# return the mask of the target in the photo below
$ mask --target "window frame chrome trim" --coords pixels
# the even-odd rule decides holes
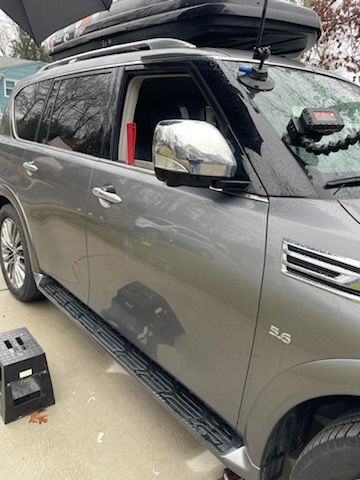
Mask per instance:
[[[134,165],[128,165],[127,163],[117,160],[106,159],[102,158],[98,158],[97,161],[98,163],[102,163],[114,166],[116,166],[124,168],[128,170],[136,171],[140,173],[146,173],[151,175],[152,176],[156,176],[155,172],[152,170],[141,167]],[[151,163],[153,162],[148,162]]]
[[[268,204],[269,202],[269,198],[267,197],[256,194],[246,193],[247,192],[244,192],[237,194],[237,196],[251,200],[252,200]]]

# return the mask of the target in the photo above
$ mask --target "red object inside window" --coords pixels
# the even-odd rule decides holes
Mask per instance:
[[[127,134],[128,156],[128,164],[131,165],[135,165],[135,158],[136,142],[136,138],[137,132],[136,123],[128,123],[127,126]]]

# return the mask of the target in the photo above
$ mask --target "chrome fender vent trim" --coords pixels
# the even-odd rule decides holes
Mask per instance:
[[[281,265],[282,271],[285,275],[301,280],[326,290],[351,299],[360,301],[360,262],[349,258],[337,256],[332,254],[315,250],[284,239],[282,247],[282,261]]]

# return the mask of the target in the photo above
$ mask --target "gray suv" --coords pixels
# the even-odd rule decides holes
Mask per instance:
[[[90,52],[46,66],[41,72],[17,86],[3,119],[0,140],[0,217],[1,267],[10,291],[24,303],[46,296],[68,315],[134,375],[210,449],[230,471],[247,480],[275,480],[282,475],[293,480],[354,480],[360,478],[360,148],[357,142],[360,119],[360,89],[353,84],[285,58],[271,57],[267,63],[272,85],[266,89],[243,81],[254,63],[249,52],[227,49],[199,49],[182,41],[157,39]],[[332,144],[319,145],[320,138],[331,133]]]

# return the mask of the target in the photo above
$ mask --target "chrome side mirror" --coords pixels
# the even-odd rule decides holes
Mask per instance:
[[[237,162],[226,140],[217,128],[206,122],[187,120],[167,120],[159,123],[155,131],[153,145],[153,162],[158,178],[163,181],[168,181],[169,175],[175,185],[197,185],[206,186],[206,179],[209,186],[213,178],[226,179],[235,177],[237,166]]]

